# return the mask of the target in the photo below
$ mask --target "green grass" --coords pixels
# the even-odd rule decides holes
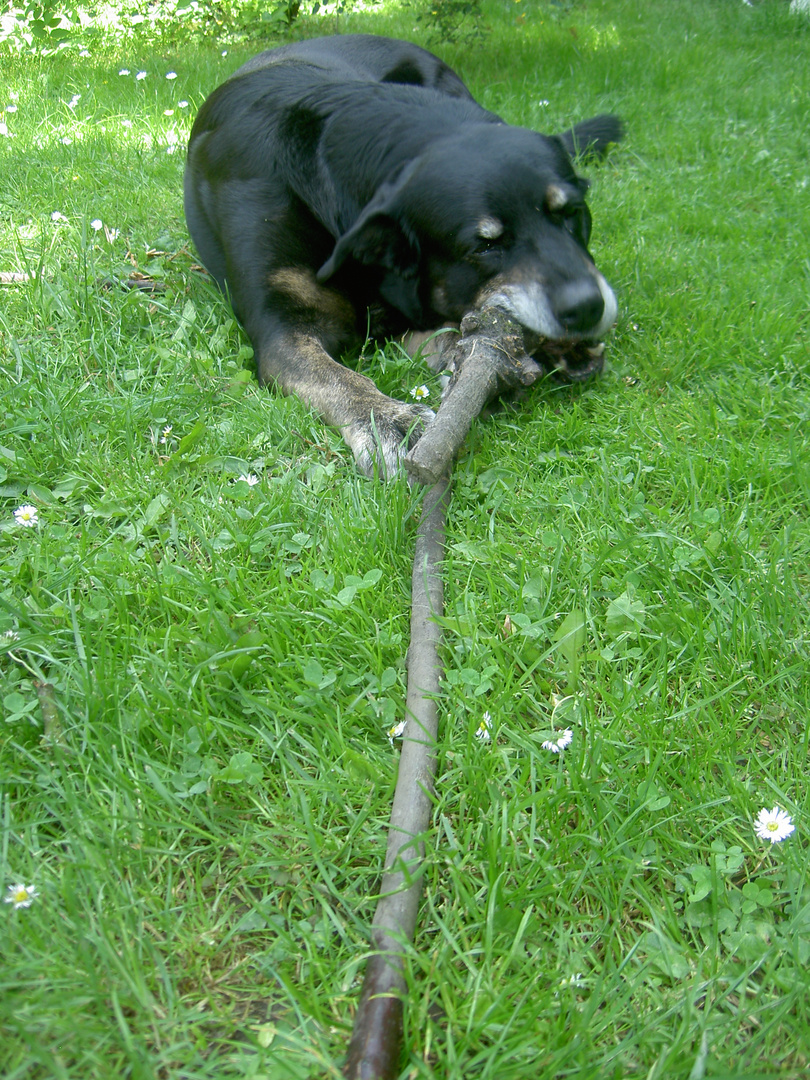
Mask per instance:
[[[488,107],[547,132],[607,108],[626,118],[628,141],[593,177],[594,253],[622,300],[605,376],[583,389],[542,386],[518,408],[476,425],[457,469],[448,540],[442,752],[423,906],[412,963],[403,1075],[418,1079],[805,1077],[810,1055],[810,889],[806,868],[810,607],[808,303],[810,28],[777,3],[595,2],[492,7],[481,44],[440,48]],[[0,631],[17,633],[0,644],[0,885],[35,884],[40,895],[27,910],[0,904],[0,1072],[7,1080],[338,1077],[358,993],[397,762],[384,731],[403,711],[415,498],[401,482],[382,487],[357,476],[343,442],[298,403],[257,389],[244,339],[221,299],[195,274],[181,210],[182,147],[196,106],[248,53],[216,43],[156,53],[138,42],[43,58],[4,56],[0,148],[0,271],[36,275],[0,293]],[[392,348],[368,352],[366,368],[387,391],[402,396],[427,376]],[[776,804],[793,814],[797,832],[767,850],[751,827],[760,808]],[[345,17],[342,27],[416,37],[412,12]],[[167,286],[149,295],[101,287],[138,269]],[[562,756],[541,748],[552,729],[575,732]],[[38,507],[37,527],[15,526],[12,511],[25,502]],[[491,745],[473,737],[485,709],[495,726]]]

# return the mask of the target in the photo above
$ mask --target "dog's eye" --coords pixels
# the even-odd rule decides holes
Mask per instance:
[[[554,221],[567,223],[575,219],[581,215],[583,207],[581,203],[567,202],[559,208],[549,208],[548,214]]]
[[[502,237],[477,237],[473,251],[477,255],[483,255],[491,253],[498,250],[502,247]]]

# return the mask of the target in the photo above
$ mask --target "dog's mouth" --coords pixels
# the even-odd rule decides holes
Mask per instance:
[[[605,346],[603,341],[559,341],[524,332],[524,339],[527,353],[550,375],[562,382],[582,382],[599,374],[605,362]]]
[[[544,364],[547,357],[557,378],[572,382],[582,382],[599,374],[603,370],[605,347],[603,342],[587,342],[565,343],[546,341],[541,347],[539,355],[535,353],[535,359]]]
[[[582,340],[576,341],[554,340],[538,336],[526,342],[527,350],[533,359],[556,379],[566,382],[583,382],[600,373],[603,367],[605,347],[603,342]]]
[[[570,338],[545,335],[561,328],[556,317],[550,317],[548,297],[537,283],[523,290],[513,283],[498,282],[496,287],[481,295],[477,307],[482,311],[493,308],[503,312],[521,327],[524,352],[546,373],[558,381],[570,383],[583,382],[600,373],[603,367],[605,346],[600,338],[615,322],[617,310],[615,298],[607,283],[599,276],[601,294],[604,300],[602,315],[598,323],[590,327],[593,337],[578,334]]]

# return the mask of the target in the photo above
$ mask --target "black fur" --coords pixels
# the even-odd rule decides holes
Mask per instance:
[[[228,295],[254,346],[260,379],[304,398],[341,430],[363,470],[390,473],[431,412],[387,398],[369,380],[337,363],[334,357],[371,335],[386,337],[458,323],[466,311],[487,299],[505,307],[541,337],[563,340],[598,339],[615,316],[615,298],[586,251],[592,221],[584,199],[588,184],[573,170],[572,153],[599,155],[623,133],[616,117],[596,117],[553,139],[505,123],[476,103],[458,76],[437,58],[415,45],[367,35],[347,35],[284,46],[252,59],[205,101],[192,130],[185,179],[185,208],[189,228],[203,262]]]

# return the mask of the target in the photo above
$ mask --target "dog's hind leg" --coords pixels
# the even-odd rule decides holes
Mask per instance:
[[[446,356],[452,349],[458,339],[458,326],[454,324],[447,324],[439,329],[432,331],[411,331],[402,338],[402,347],[411,358],[423,360],[434,372],[440,372],[446,368]]]

